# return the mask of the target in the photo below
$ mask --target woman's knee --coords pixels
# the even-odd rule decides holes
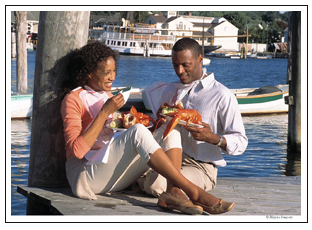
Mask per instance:
[[[134,125],[129,129],[132,129],[132,133],[133,132],[135,133],[137,137],[146,137],[144,138],[152,137],[152,136],[151,132],[142,124],[138,123]]]

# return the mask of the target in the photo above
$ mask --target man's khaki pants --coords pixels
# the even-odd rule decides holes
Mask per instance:
[[[217,166],[211,163],[196,161],[184,153],[183,152],[182,159],[182,165],[181,172],[187,179],[207,192],[211,190],[216,186],[217,176]],[[141,190],[146,192],[148,194],[158,197],[162,192],[166,191],[167,185],[167,181],[164,177],[153,170],[149,169],[145,175],[137,180],[138,183]],[[154,137],[159,143],[163,149],[169,149],[163,145],[167,145],[176,147],[181,146],[181,137],[177,139],[177,134],[168,136],[165,141],[160,139],[164,131],[163,126],[155,131]],[[173,130],[173,132],[178,132],[178,127],[177,130]]]

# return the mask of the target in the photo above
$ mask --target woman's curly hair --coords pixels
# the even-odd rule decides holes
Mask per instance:
[[[95,41],[84,46],[79,49],[74,50],[68,55],[70,56],[67,63],[67,80],[64,81],[63,93],[65,94],[76,88],[80,86],[83,87],[87,84],[88,76],[91,73],[96,70],[98,63],[102,61],[107,61],[110,56],[114,59],[116,68],[116,74],[117,72],[119,56],[119,53],[113,50],[109,47],[99,41]]]

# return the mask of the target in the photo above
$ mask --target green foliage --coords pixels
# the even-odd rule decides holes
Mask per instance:
[[[133,20],[135,24],[137,22],[141,23],[145,21],[145,20],[149,15],[148,11],[134,11],[133,14]]]

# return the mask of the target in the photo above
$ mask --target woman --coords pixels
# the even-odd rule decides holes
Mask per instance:
[[[235,205],[215,197],[196,186],[185,178],[177,169],[167,155],[175,151],[182,151],[180,143],[167,141],[163,146],[164,151],[146,127],[140,124],[135,125],[125,131],[115,135],[112,129],[106,127],[115,112],[123,106],[125,102],[122,93],[114,96],[110,93],[116,74],[118,63],[118,54],[114,51],[100,42],[94,42],[74,51],[70,67],[71,76],[68,81],[68,87],[65,87],[65,91],[71,90],[65,97],[62,103],[61,111],[63,122],[66,147],[66,172],[69,183],[74,194],[79,197],[87,199],[96,199],[96,194],[119,191],[127,187],[137,180],[149,167],[164,176],[172,185],[167,187],[167,192],[160,195],[157,205],[166,209],[176,209],[189,214],[202,214],[203,208],[210,213],[220,213],[228,211]],[[94,160],[98,154],[106,156],[102,162]],[[182,189],[189,198],[188,200],[180,189]],[[191,201],[195,202],[199,205],[194,205]],[[174,131],[169,135],[175,135]]]

